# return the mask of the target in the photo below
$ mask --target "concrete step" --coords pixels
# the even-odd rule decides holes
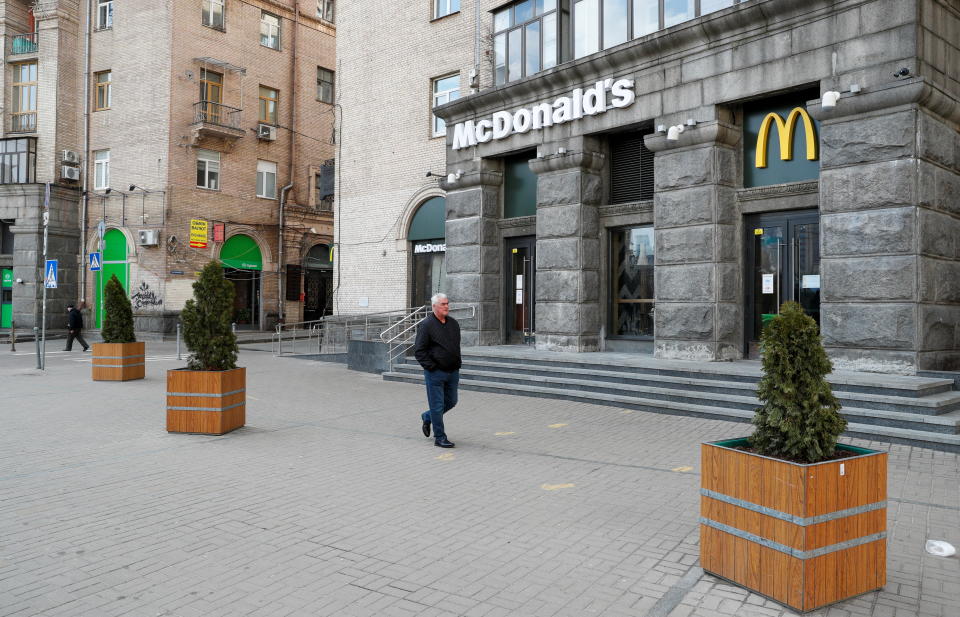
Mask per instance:
[[[508,383],[473,378],[462,374],[460,384],[462,389],[545,398],[552,398],[620,407],[657,413],[697,416],[748,422],[753,418],[753,410],[718,406],[705,401],[695,403],[592,391],[554,387],[543,385]],[[939,416],[928,416],[852,408],[845,408],[843,412],[849,423],[847,434],[872,439],[902,443],[951,451],[960,451],[960,412],[952,412]],[[385,380],[422,384],[422,375],[411,372],[394,371],[382,374]]]
[[[591,353],[585,354],[563,353],[547,353],[510,348],[473,347],[464,349],[462,353],[465,364],[476,361],[487,362],[506,362],[519,369],[529,366],[541,366],[610,371],[635,375],[642,374],[727,382],[757,383],[761,376],[760,362],[747,361],[733,362],[695,362],[660,360],[640,354]],[[851,392],[918,398],[953,390],[954,381],[950,379],[865,373],[850,371],[834,371],[827,378],[835,392]]]
[[[516,366],[505,362],[471,361],[464,363],[461,376],[490,381],[519,384],[532,383],[546,386],[608,393],[612,394],[645,396],[651,398],[698,404],[704,400],[716,406],[753,410],[760,404],[756,397],[756,384],[647,374],[634,375],[617,371],[526,365]],[[836,396],[845,409],[861,408],[881,412],[936,416],[960,410],[960,392],[951,391],[933,394],[920,398],[835,391]],[[395,364],[394,372],[417,374],[422,372],[418,364]]]

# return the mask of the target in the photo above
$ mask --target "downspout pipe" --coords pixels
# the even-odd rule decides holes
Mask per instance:
[[[80,231],[78,276],[80,284],[79,301],[86,302],[86,262],[85,255],[87,227],[87,214],[89,199],[87,192],[88,186],[88,156],[90,148],[90,132],[89,128],[90,112],[90,48],[92,21],[92,0],[88,0],[86,8],[87,14],[84,42],[84,66],[83,77],[84,81],[83,134],[83,149],[81,157],[82,177],[80,199]]]
[[[278,277],[278,319],[280,323],[284,323],[284,238],[284,210],[287,192],[295,185],[292,181],[288,184],[281,188],[279,206],[278,237],[278,263],[277,267]]]

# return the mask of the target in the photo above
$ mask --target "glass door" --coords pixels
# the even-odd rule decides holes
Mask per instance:
[[[748,274],[745,286],[746,298],[745,346],[748,357],[758,357],[758,342],[763,329],[779,312],[780,306],[787,301],[796,301],[820,324],[820,278],[819,215],[815,210],[793,213],[775,213],[748,217],[746,221],[747,246],[746,265]]]
[[[517,238],[510,238],[505,241],[506,251],[504,271],[506,275],[505,313],[506,317],[506,343],[511,344],[533,344],[535,334],[535,253],[536,239],[532,236]]]

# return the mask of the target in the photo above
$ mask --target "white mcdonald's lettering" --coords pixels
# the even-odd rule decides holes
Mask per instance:
[[[427,243],[423,244],[416,244],[414,247],[414,254],[426,253],[441,252],[445,252],[446,248],[445,243],[441,244],[434,244]]]
[[[515,133],[524,133],[602,113],[609,110],[627,107],[635,101],[634,79],[608,79],[596,82],[591,88],[575,88],[569,96],[560,96],[552,102],[544,102],[512,112],[506,111],[496,111],[491,117],[478,120],[468,120],[455,125],[452,148],[456,150],[495,140],[504,139]]]

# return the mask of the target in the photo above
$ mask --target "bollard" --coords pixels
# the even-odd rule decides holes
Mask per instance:
[[[11,321],[10,335],[11,339],[11,352],[16,352],[16,341],[15,322]]]
[[[181,324],[178,322],[176,325],[176,342],[177,356],[177,360],[181,360],[181,345],[180,347],[181,339]]]
[[[39,332],[39,328],[35,326],[33,329],[36,347],[37,369],[42,369],[41,358],[40,339]]]

